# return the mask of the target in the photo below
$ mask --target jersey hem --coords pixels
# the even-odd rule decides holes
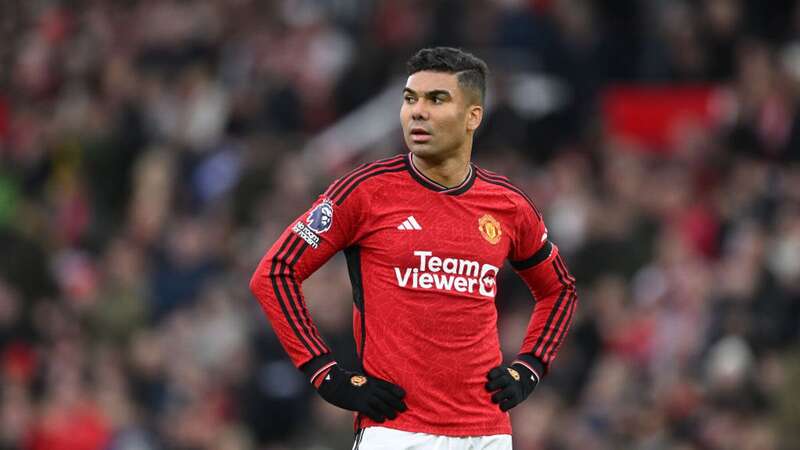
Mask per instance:
[[[420,425],[410,426],[398,425],[389,421],[381,423],[371,423],[361,428],[364,429],[371,427],[381,427],[390,428],[402,431],[417,433],[422,433],[441,436],[458,437],[471,437],[501,435],[512,435],[512,430],[511,425],[504,427],[480,428],[472,428],[444,429],[434,426],[424,426]]]

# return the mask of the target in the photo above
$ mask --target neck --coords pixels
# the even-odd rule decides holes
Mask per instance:
[[[469,174],[470,168],[469,169],[470,158],[468,153],[464,152],[455,156],[439,160],[420,156],[412,153],[412,161],[415,167],[430,179],[441,185],[449,188],[457,186],[463,182]]]

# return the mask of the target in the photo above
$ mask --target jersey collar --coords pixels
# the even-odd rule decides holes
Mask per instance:
[[[440,184],[424,175],[421,171],[414,166],[412,159],[412,154],[409,152],[406,157],[406,164],[408,171],[414,180],[415,180],[424,187],[433,191],[450,195],[458,195],[467,191],[474,183],[476,176],[476,171],[471,162],[469,167],[470,171],[466,178],[459,185],[452,187],[447,187]]]

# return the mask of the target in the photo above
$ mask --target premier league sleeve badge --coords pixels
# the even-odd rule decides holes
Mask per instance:
[[[306,223],[309,228],[316,233],[321,234],[329,230],[333,222],[333,206],[329,200],[325,200],[314,208],[308,215],[306,219]]]

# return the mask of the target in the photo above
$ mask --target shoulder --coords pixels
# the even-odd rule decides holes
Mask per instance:
[[[476,173],[477,179],[489,187],[504,193],[516,206],[519,211],[530,209],[541,219],[541,214],[531,198],[519,187],[515,184],[507,177],[496,173],[473,164]]]
[[[399,154],[391,157],[366,163],[357,167],[336,180],[330,185],[323,195],[336,205],[340,205],[355,192],[363,190],[365,186],[370,185],[369,181],[393,173],[405,171],[407,157],[403,154]]]

